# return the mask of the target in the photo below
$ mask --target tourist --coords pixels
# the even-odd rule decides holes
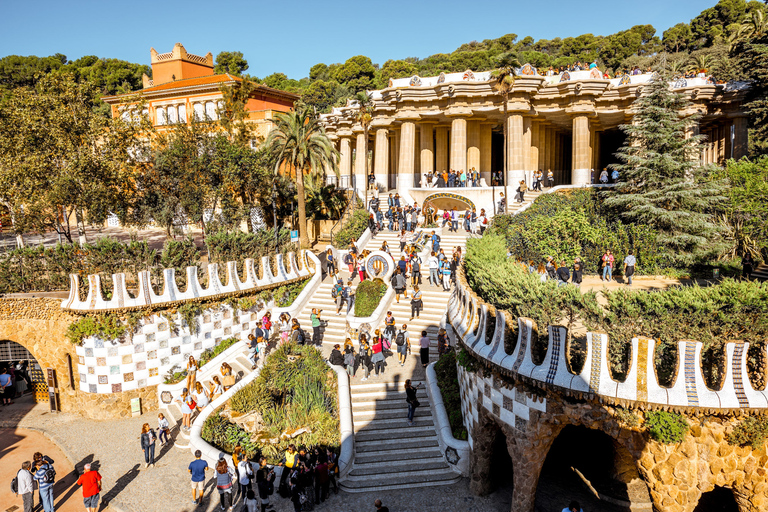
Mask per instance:
[[[745,279],[749,279],[754,270],[754,260],[752,256],[748,251],[742,257],[742,277]]]
[[[549,279],[555,280],[557,279],[555,262],[554,261],[552,257],[548,256],[547,258],[547,262],[545,268],[547,275]]]
[[[359,276],[361,282],[365,280],[365,269],[366,259],[369,251],[364,251],[357,260],[357,268]]]
[[[499,214],[506,213],[506,200],[503,192],[501,193],[500,194],[500,199],[498,203],[498,208],[496,213]]]
[[[354,378],[355,374],[355,355],[354,348],[351,343],[351,341],[347,338],[344,349],[343,358],[343,364],[350,379]]]
[[[552,170],[550,169],[548,169],[547,177],[548,183],[548,185],[550,189],[554,187],[554,174]]]
[[[470,233],[471,227],[471,212],[469,208],[465,209],[464,218],[463,224],[466,233]]]
[[[407,324],[403,324],[401,329],[396,333],[395,338],[395,343],[397,347],[398,357],[399,362],[401,367],[404,366],[410,346],[409,335],[407,329]]]
[[[458,232],[458,225],[459,215],[454,206],[451,210],[451,227],[448,231]]]
[[[298,453],[295,444],[291,443],[285,452],[282,460],[277,464],[283,468],[280,481],[279,488],[284,488],[288,480],[288,476],[293,469],[297,467],[298,463]]]
[[[364,377],[360,380],[367,381],[370,374],[371,363],[372,355],[373,355],[371,346],[366,333],[361,333],[359,337],[359,352],[361,363],[364,369]]]
[[[248,336],[248,344],[249,352],[248,359],[251,363],[251,369],[255,369],[257,365],[258,355],[260,347],[259,346],[260,340],[263,340],[263,335],[258,338],[251,332]],[[260,331],[263,333],[263,330]]]
[[[338,494],[337,476],[338,472],[338,458],[336,454],[331,447],[327,447],[326,450],[329,478],[330,483],[333,487],[336,494]]]
[[[182,424],[181,429],[189,431],[190,427],[190,417],[196,405],[195,401],[192,398],[189,393],[188,388],[183,388],[181,395],[177,400],[182,403],[180,407],[182,414]]]
[[[542,282],[546,282],[548,276],[546,267],[545,266],[543,262],[539,262],[536,271],[540,278],[541,283]]]
[[[211,401],[214,401],[224,393],[223,386],[218,376],[214,375],[211,382],[209,383],[209,387],[210,397]]]
[[[0,371],[0,394],[2,394],[3,400],[3,405],[10,405],[16,403],[11,400],[15,395],[15,386],[13,386],[12,380],[11,376],[8,371],[8,368],[3,367]]]
[[[451,284],[451,267],[450,263],[444,258],[440,263],[441,270],[440,271],[442,275],[442,283],[444,291],[449,291]]]
[[[382,230],[383,219],[383,215],[382,213],[378,208],[378,201],[377,201],[375,213],[376,219],[376,226],[377,232],[383,231]]]
[[[439,247],[441,239],[441,237],[433,230],[431,233],[432,250],[436,252],[439,251]]]
[[[153,429],[151,429],[149,423],[143,423],[140,439],[141,447],[144,453],[145,459],[145,468],[150,467],[154,467],[154,462],[155,442],[157,437]]]
[[[314,468],[315,486],[315,504],[319,504],[325,501],[328,496],[330,488],[330,479],[328,461],[327,455],[316,448],[317,459]]]
[[[443,327],[438,330],[437,342],[438,354],[438,358],[447,353],[449,349],[449,339],[446,331]]]
[[[524,201],[524,195],[527,190],[527,186],[524,180],[521,180],[517,189],[516,190],[517,194],[516,198],[516,202],[521,203],[521,205]]]
[[[430,341],[427,335],[427,331],[425,330],[421,332],[421,337],[419,341],[420,347],[420,358],[422,367],[426,367],[429,362],[429,353]]]
[[[405,383],[406,401],[408,405],[408,409],[407,422],[409,426],[413,426],[413,419],[415,410],[420,404],[416,396],[417,389],[421,387],[421,383],[415,387],[411,385],[411,379],[406,379]]]
[[[352,281],[347,281],[346,285],[342,293],[343,300],[347,301],[346,314],[348,316],[355,303],[355,292],[352,286]]]
[[[632,285],[632,278],[635,271],[636,259],[633,252],[631,248],[624,260],[624,270],[623,268],[624,275],[627,279],[627,285],[630,286]]]
[[[556,272],[557,278],[557,282],[558,286],[562,286],[567,285],[571,277],[570,272],[564,260],[562,260],[559,267]]]
[[[385,330],[384,335],[391,341],[394,337],[396,329],[395,325],[396,323],[395,319],[391,311],[388,311],[385,320]]]
[[[579,257],[575,258],[572,275],[571,281],[575,286],[580,287],[583,279],[583,265]]]
[[[405,217],[405,230],[409,232],[413,232],[413,215],[410,209],[409,208],[406,212]]]
[[[344,289],[342,279],[338,279],[334,285],[331,290],[331,295],[332,299],[336,302],[336,315],[340,317],[340,313],[343,303],[344,299],[343,294]],[[316,311],[313,307],[313,312]]]
[[[406,257],[407,253],[403,253],[400,258],[400,260],[396,262],[398,267],[398,270],[405,276],[407,275],[408,263],[406,260]]]
[[[612,279],[612,272],[615,259],[610,250],[607,249],[601,258],[602,262],[602,275],[601,280],[610,282]]]
[[[243,502],[244,506],[241,512],[258,512],[259,508],[258,502],[255,496],[254,490],[249,489],[246,494]]]
[[[391,280],[392,285],[396,294],[396,302],[399,303],[400,295],[403,294],[407,299],[407,292],[406,288],[407,284],[406,280],[400,268],[396,268]]]
[[[226,391],[230,388],[236,383],[232,368],[227,362],[223,362],[220,369],[221,376],[221,380],[224,391]]]
[[[411,283],[414,288],[418,287],[421,283],[421,274],[420,269],[422,261],[419,255],[414,251],[411,255],[410,261],[411,267]]]
[[[35,460],[33,479],[38,482],[39,496],[39,500],[42,505],[44,512],[54,512],[54,502],[53,489],[55,477],[55,472],[51,462],[40,454],[36,452],[34,460]],[[41,455],[38,460],[37,455]]]
[[[261,320],[261,325],[264,332],[264,338],[269,339],[271,332],[272,323],[271,320],[271,312],[267,311]]]
[[[413,288],[413,292],[412,297],[410,302],[411,308],[411,316],[410,320],[420,317],[420,312],[423,307],[422,293],[417,283]]]
[[[619,171],[616,169],[614,169],[611,174],[611,179],[614,184],[618,183],[619,177]]]
[[[377,226],[374,214],[370,212],[368,219],[368,221],[367,226],[371,233],[371,237],[374,239],[377,233]]]
[[[242,457],[237,463],[236,467],[239,487],[238,490],[238,496],[245,496],[248,492],[253,493],[251,483],[254,476],[252,466],[248,458],[247,453],[243,452]],[[236,503],[237,499],[234,500]]]
[[[381,500],[377,499],[376,499],[374,503],[374,504],[376,508],[376,512],[389,512],[389,511],[388,507],[383,506]]]
[[[391,252],[386,240],[384,240],[379,250],[383,252],[385,252],[391,256]]]
[[[328,248],[325,255],[327,275],[331,276],[335,275],[336,266],[332,250]]]
[[[439,262],[434,249],[430,254],[428,261],[429,277],[429,281],[430,285],[437,286],[439,282],[438,274],[439,266]]]
[[[158,436],[162,446],[169,441],[170,428],[168,420],[164,417],[163,413],[158,413]],[[163,441],[163,437],[165,437],[165,441]]]
[[[102,484],[101,482],[102,478],[98,471],[91,470],[91,464],[87,462],[84,466],[84,472],[77,481],[76,484],[82,486],[83,499],[86,512],[97,512],[98,506]]]
[[[311,324],[313,331],[312,343],[319,347],[322,343],[321,327],[322,323],[320,316],[323,311],[316,308],[312,308],[312,312],[310,316]],[[342,291],[342,298],[343,296],[343,289]]]
[[[261,512],[266,512],[266,510],[270,505],[270,501],[269,497],[274,493],[274,485],[275,475],[274,471],[267,466],[266,462],[266,458],[262,456],[259,461],[260,467],[257,473],[257,486],[261,503]]]
[[[542,190],[541,183],[543,179],[543,173],[542,169],[538,169],[540,170],[535,171],[534,176],[533,190],[541,192]]]
[[[188,359],[187,368],[186,367],[187,373],[187,383],[186,387],[193,390],[196,379],[196,372],[199,368],[198,364],[195,359],[191,354]]]
[[[477,219],[479,228],[479,232],[481,236],[483,235],[485,230],[487,229],[488,219],[486,214],[485,209],[481,209],[480,214]]]
[[[599,180],[603,185],[608,184],[609,178],[607,168],[604,168],[599,177]]]
[[[216,487],[220,496],[220,504],[223,511],[232,512],[232,490],[234,478],[234,472],[228,465],[227,461],[223,458],[220,458],[216,466]]]
[[[26,461],[22,463],[21,469],[17,473],[17,494],[22,496],[23,508],[23,512],[32,512],[34,503],[34,479],[30,470],[32,469],[32,465],[30,461]]]
[[[477,232],[478,218],[477,211],[473,208],[470,213],[469,216],[469,228],[468,232],[473,233]]]
[[[352,237],[350,242],[349,245],[348,250],[352,255],[356,257],[358,255],[359,251],[357,246],[357,242],[356,238]]]
[[[561,512],[583,512],[583,510],[580,505],[579,502],[575,501],[571,501],[568,507],[564,508]]]
[[[199,382],[196,382],[194,392],[193,390],[191,394],[193,399],[196,404],[197,411],[201,411],[210,403],[210,396],[207,389]]]
[[[377,329],[371,344],[372,353],[371,362],[374,366],[375,376],[379,376],[379,372],[384,373],[385,366],[384,343],[384,338],[381,334],[380,330]]]
[[[368,177],[368,188],[369,190],[378,188],[376,186],[376,182],[375,173],[371,172]]]
[[[290,315],[284,312],[279,317],[279,326],[281,343],[285,343],[289,341],[291,329]]]
[[[329,364],[344,367],[344,358],[340,350],[340,344],[335,344],[331,352],[329,359]]]

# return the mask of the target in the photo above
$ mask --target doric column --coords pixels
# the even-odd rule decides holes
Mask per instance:
[[[525,166],[523,141],[524,135],[523,116],[519,114],[512,114],[508,116],[507,124],[508,144],[507,151],[508,171],[507,180],[507,184],[511,186],[516,185],[525,178]]]
[[[559,130],[555,130],[554,139],[554,158],[553,173],[555,174],[556,180],[559,176],[562,166],[562,148],[561,146],[562,138]]]
[[[592,135],[592,140],[591,144],[592,150],[592,161],[591,168],[595,171],[590,177],[590,181],[596,181],[598,178],[603,166],[601,162],[600,155],[600,149],[602,134],[605,132],[595,130]]]
[[[548,172],[550,169],[554,172],[555,168],[556,156],[556,144],[555,131],[554,127],[548,127],[547,134],[547,145],[548,149],[547,154],[548,158],[546,171]]]
[[[734,132],[733,149],[733,158],[737,160],[747,155],[748,151],[748,140],[747,117],[737,117],[733,119]]]
[[[404,121],[401,126],[399,150],[398,173],[397,188],[402,191],[413,188],[414,184],[415,160],[415,133],[416,129],[414,121]]]
[[[721,165],[725,164],[725,159],[728,158],[728,154],[726,153],[727,143],[727,139],[729,134],[729,130],[727,126],[720,125],[718,128],[718,159],[717,163]]]
[[[350,136],[340,136],[340,166],[340,174],[343,176],[349,176],[351,172],[351,161],[352,153],[351,149]]]
[[[571,182],[575,185],[586,184],[590,183],[591,152],[590,141],[590,129],[588,116],[584,115],[578,115],[573,118],[572,162],[572,169]]]
[[[433,125],[427,122],[423,122],[419,124],[420,134],[420,170],[421,174],[425,174],[434,170],[434,153],[433,130]]]
[[[491,180],[492,144],[492,133],[493,123],[480,123],[480,165],[479,170],[481,174],[481,179],[485,179],[486,184],[490,186],[491,184]]]
[[[481,152],[480,147],[480,121],[469,121],[467,124],[467,166],[466,171],[468,171],[474,167],[478,171],[480,167]]]
[[[532,119],[526,115],[523,119],[522,153],[524,174],[524,178],[529,187],[532,185],[532,171],[530,167],[530,158],[532,138]]]
[[[532,120],[531,125],[531,144],[529,154],[528,169],[534,172],[540,168],[539,164],[540,158],[541,142],[540,135],[542,130],[541,123],[535,120]]]
[[[438,127],[435,129],[436,149],[436,156],[435,171],[442,173],[444,171],[448,169],[448,131],[447,127]]]
[[[380,128],[375,131],[374,165],[374,172],[377,184],[384,186],[387,186],[388,182],[389,166],[389,153],[388,128]]]
[[[456,118],[452,120],[451,131],[450,166],[450,168],[459,173],[467,168],[467,120],[464,118]]]
[[[356,186],[355,188],[364,192],[365,189],[360,187],[365,187],[366,179],[365,171],[367,156],[367,150],[365,136],[364,132],[358,132],[356,135],[355,156],[354,163],[354,170]]]

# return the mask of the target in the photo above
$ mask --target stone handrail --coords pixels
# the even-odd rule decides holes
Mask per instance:
[[[246,280],[241,281],[237,271],[237,262],[227,262],[227,285],[222,284],[218,275],[218,263],[207,264],[208,287],[203,289],[198,280],[198,267],[192,266],[186,268],[187,288],[181,293],[176,284],[174,268],[164,269],[163,274],[164,281],[163,290],[159,295],[155,293],[151,285],[149,270],[138,272],[138,291],[135,298],[130,296],[126,287],[125,273],[112,274],[113,293],[111,300],[105,300],[102,295],[101,278],[96,274],[88,276],[89,291],[85,302],[79,299],[80,280],[76,274],[70,274],[70,290],[68,298],[61,302],[62,309],[81,313],[132,309],[168,305],[184,301],[207,299],[266,289],[309,276],[313,271],[309,268],[307,251],[301,251],[299,255],[302,264],[300,269],[294,252],[287,253],[287,264],[290,270],[286,269],[286,258],[281,254],[276,255],[276,270],[272,270],[269,257],[265,256],[261,259],[262,278],[258,277],[254,262],[251,258],[245,260]]]
[[[540,387],[553,387],[565,390],[570,394],[596,398],[603,402],[633,407],[674,409],[683,411],[696,410],[711,410],[734,412],[746,409],[768,409],[768,390],[761,391],[753,388],[747,372],[747,360],[748,342],[730,341],[726,344],[726,362],[722,390],[711,390],[706,386],[701,364],[702,342],[682,339],[678,344],[678,359],[674,384],[668,388],[661,385],[657,379],[654,362],[655,340],[640,335],[631,340],[632,353],[627,376],[624,382],[614,380],[609,369],[608,350],[608,334],[588,331],[585,364],[579,373],[573,373],[568,369],[566,349],[567,329],[561,326],[548,326],[548,346],[545,359],[539,366],[533,362],[531,350],[534,322],[527,318],[519,318],[517,343],[510,354],[505,350],[505,340],[512,331],[507,315],[482,301],[467,285],[463,272],[459,272],[456,287],[448,304],[447,317],[462,345],[478,359],[505,375],[516,377]]]
[[[446,459],[450,463],[453,470],[465,476],[469,476],[470,464],[470,453],[471,449],[469,441],[457,440],[453,436],[449,420],[438,384],[434,367],[436,363],[432,362],[428,365],[426,370],[427,390],[432,415],[435,419],[439,445]]]

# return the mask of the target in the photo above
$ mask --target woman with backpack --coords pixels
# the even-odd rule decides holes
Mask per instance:
[[[419,318],[421,309],[423,308],[422,293],[418,285],[414,285],[413,292],[410,304],[411,304],[411,316],[410,320],[413,320],[415,318]]]
[[[354,348],[350,339],[347,338],[344,345],[343,362],[347,373],[350,379],[354,378],[355,374],[355,355]]]
[[[334,258],[332,250],[328,249],[326,252],[326,262],[327,272],[329,276],[334,276],[336,272],[336,267]]]
[[[403,324],[401,329],[399,330],[395,336],[395,343],[397,347],[398,357],[399,362],[401,367],[404,366],[410,346],[409,338],[407,328],[407,324]]]
[[[412,386],[410,379],[406,379],[405,383],[406,401],[408,405],[408,414],[407,421],[409,426],[413,426],[413,419],[415,410],[420,404],[416,396],[417,390],[421,386],[421,382],[417,387]]]
[[[478,220],[479,230],[480,235],[482,236],[487,227],[488,221],[485,210],[481,208],[480,214],[477,220]]]
[[[367,333],[361,333],[359,337],[359,353],[361,361],[361,364],[364,369],[364,377],[360,380],[367,381],[370,374],[370,370],[372,355],[373,355],[371,346],[368,337]]]
[[[148,466],[154,467],[154,462],[155,442],[157,437],[153,429],[151,429],[149,423],[143,423],[142,430],[140,438],[141,446],[144,453],[145,459],[145,468],[150,467]]]
[[[216,487],[220,495],[220,503],[222,510],[230,512],[232,511],[232,492],[234,477],[234,472],[228,465],[225,459],[221,457],[216,466]]]

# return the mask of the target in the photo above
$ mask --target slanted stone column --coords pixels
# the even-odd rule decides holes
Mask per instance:
[[[467,168],[465,169],[468,173],[473,167],[479,171],[481,158],[480,143],[480,121],[469,121],[467,127]]]
[[[356,186],[355,188],[363,193],[365,189],[366,175],[365,171],[367,156],[368,158],[365,136],[364,132],[358,132],[356,136],[355,156],[354,163],[354,170]]]
[[[585,115],[576,115],[573,119],[572,163],[572,173],[571,180],[574,185],[586,184],[590,183],[591,152],[589,118]]]
[[[341,176],[349,176],[351,172],[352,167],[351,154],[351,142],[349,136],[340,136],[340,166],[339,164]]]
[[[463,170],[467,170],[467,119],[458,117],[452,120],[451,131],[450,166],[450,168],[459,173]]]
[[[401,192],[414,187],[415,159],[415,143],[416,127],[414,121],[404,121],[401,126],[399,150],[398,172],[397,187]]]
[[[734,132],[733,149],[733,158],[737,160],[747,155],[748,151],[748,136],[747,117],[737,117],[733,119]]]
[[[448,169],[448,128],[442,126],[435,129],[436,149],[435,171],[442,173],[443,171]]]
[[[491,186],[491,175],[492,171],[491,167],[492,155],[492,133],[493,123],[480,123],[480,165],[479,170],[481,174],[481,179],[485,179],[486,185]]]
[[[508,140],[507,155],[508,167],[507,186],[516,186],[525,176],[524,144],[523,140],[524,136],[523,116],[519,114],[512,114],[508,116],[507,125]]]
[[[389,150],[388,129],[384,128],[380,128],[375,131],[374,165],[374,172],[377,184],[386,187],[388,183],[389,165]]]
[[[417,180],[417,184],[424,179],[424,174],[435,170],[434,157],[433,124],[427,122],[423,122],[419,124],[420,134],[420,180]]]

